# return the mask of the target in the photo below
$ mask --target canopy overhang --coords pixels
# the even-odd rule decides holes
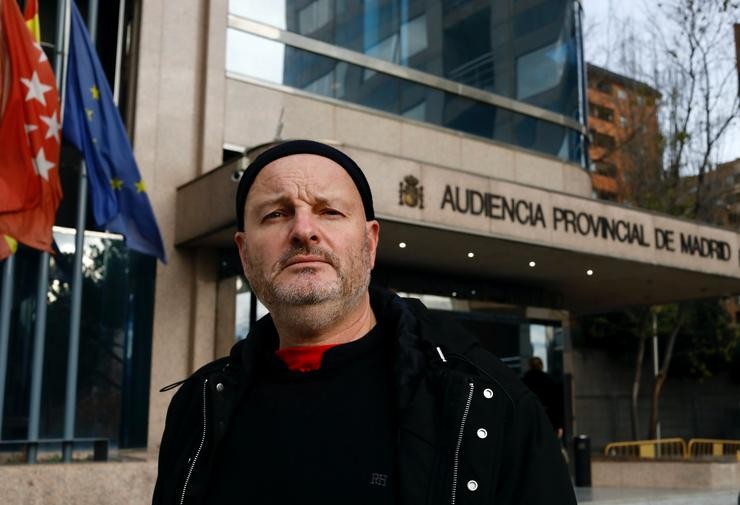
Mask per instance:
[[[576,313],[611,311],[633,305],[658,304],[693,299],[740,294],[739,236],[736,232],[609,203],[419,163],[404,163],[402,168],[377,153],[349,148],[344,149],[363,167],[373,190],[376,213],[381,223],[378,264],[455,275],[473,276],[492,282],[530,286],[557,293],[560,307]],[[181,247],[232,248],[235,228],[234,195],[244,160],[237,160],[212,171],[178,188],[176,242]]]

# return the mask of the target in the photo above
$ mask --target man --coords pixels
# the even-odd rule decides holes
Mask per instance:
[[[547,415],[559,439],[562,438],[564,430],[563,425],[562,391],[562,387],[544,371],[544,365],[542,359],[536,356],[532,356],[528,362],[529,368],[522,378],[525,385],[537,396],[544,408]]]
[[[378,242],[379,224],[375,219],[371,193],[362,171],[348,156],[329,146],[311,141],[289,141],[265,151],[252,162],[243,175],[237,193],[237,243],[244,271],[254,292],[270,311],[231,352],[229,356],[205,366],[184,382],[170,405],[160,451],[159,472],[154,495],[154,504],[290,503],[323,504],[575,504],[573,491],[552,430],[535,396],[497,359],[483,350],[475,339],[450,322],[436,318],[417,301],[403,300],[388,291],[368,287]]]

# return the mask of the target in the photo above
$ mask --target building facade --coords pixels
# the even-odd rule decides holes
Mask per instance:
[[[660,138],[657,113],[657,104],[661,94],[649,85],[589,63],[587,67],[588,77],[588,117],[591,140],[589,151],[592,167],[592,182],[595,196],[600,199],[620,202],[631,201],[633,193],[641,191],[645,170],[660,171],[661,165]]]
[[[542,356],[549,371],[564,380],[569,433],[576,431],[579,417],[572,403],[579,378],[573,363],[569,332],[572,314],[693,298],[698,291],[708,296],[740,292],[738,233],[594,200],[589,169],[586,80],[581,33],[582,5],[573,0],[376,0],[361,2],[338,0],[184,0],[177,3],[149,0],[124,6],[122,105],[136,154],[166,244],[169,260],[166,266],[127,251],[120,237],[98,232],[88,233],[85,304],[89,324],[84,397],[89,420],[78,420],[79,432],[112,438],[118,447],[142,447],[143,453],[118,452],[125,462],[94,465],[23,466],[0,470],[0,493],[12,488],[20,503],[31,503],[46,485],[82,503],[93,499],[83,480],[95,474],[97,503],[127,503],[150,493],[170,393],[159,388],[184,378],[206,362],[223,355],[263,312],[240,273],[233,241],[235,185],[247,163],[265,145],[283,139],[310,138],[332,143],[352,156],[368,175],[381,225],[379,253],[372,281],[423,299],[431,309],[448,311],[518,372],[530,355]],[[13,360],[27,365],[31,350],[21,337],[33,331],[22,303],[34,297],[23,290],[35,273],[33,252],[24,252],[28,282],[16,281]],[[60,251],[52,267],[49,301],[67,298],[65,209],[57,233]],[[4,426],[3,437],[23,437],[27,366],[14,370],[14,432]],[[48,393],[48,432],[53,434],[59,402]],[[26,478],[38,483],[34,489],[15,490],[10,478]],[[47,343],[64,340],[64,330],[47,330]],[[95,404],[106,390],[109,406]],[[98,342],[105,333],[111,343]]]

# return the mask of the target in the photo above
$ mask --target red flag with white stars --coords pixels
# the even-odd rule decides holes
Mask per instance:
[[[59,114],[59,98],[53,72],[39,42],[34,39],[26,24],[15,0],[1,0],[0,73],[0,153],[0,235],[8,235],[31,247],[51,251],[52,229],[57,208],[62,195],[58,171],[61,125]]]

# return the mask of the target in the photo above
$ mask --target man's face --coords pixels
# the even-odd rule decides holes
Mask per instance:
[[[264,167],[255,180],[248,194],[245,205],[245,231],[235,235],[245,273],[254,292],[270,310],[278,310],[282,306],[316,305],[333,301],[350,307],[367,289],[371,270],[374,265],[379,226],[377,221],[366,221],[361,198],[351,178],[343,168],[331,160],[313,154],[297,154],[278,159]]]

